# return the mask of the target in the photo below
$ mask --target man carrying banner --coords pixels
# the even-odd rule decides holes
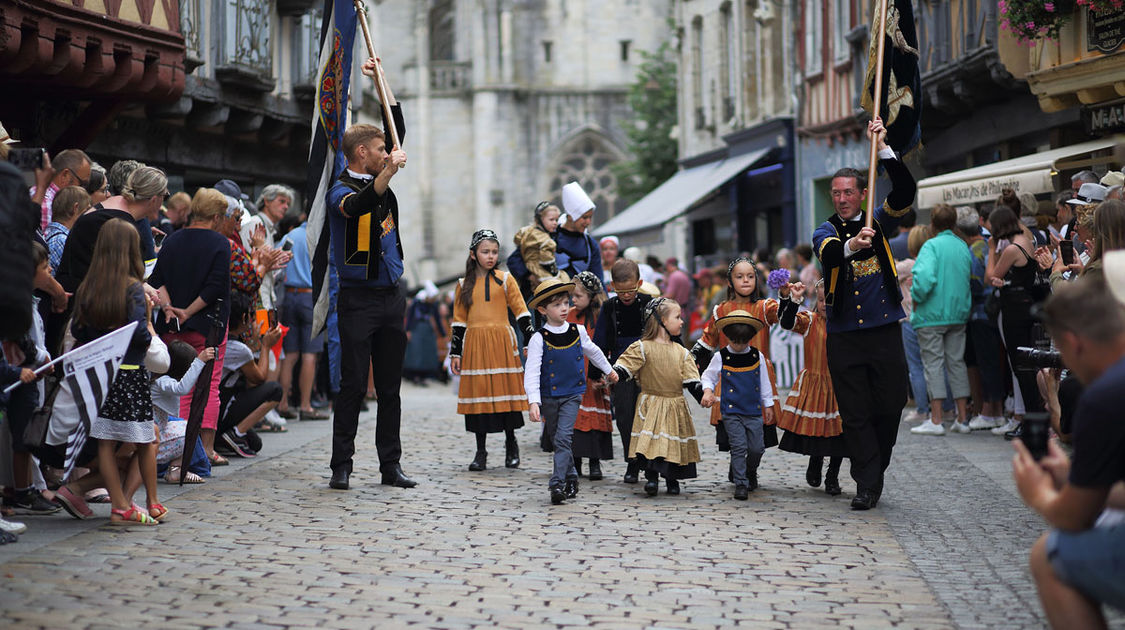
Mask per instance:
[[[884,473],[889,464],[908,387],[907,371],[899,321],[904,318],[894,259],[885,235],[896,231],[898,219],[910,209],[917,186],[909,171],[884,141],[886,132],[879,117],[869,123],[869,133],[878,144],[878,157],[894,186],[881,206],[876,207],[871,228],[864,225],[865,213],[860,204],[867,195],[868,179],[856,169],[840,169],[830,182],[835,214],[814,231],[813,246],[821,262],[826,280],[825,297],[827,308],[827,357],[851,461],[851,474],[858,488],[851,507],[862,511],[876,506],[882,492]]]
[[[383,484],[406,488],[417,484],[403,474],[400,464],[401,377],[406,344],[404,323],[405,299],[398,285],[404,266],[398,227],[399,212],[395,195],[390,188],[391,178],[406,164],[407,155],[399,148],[388,151],[389,139],[375,126],[357,123],[343,133],[342,148],[347,165],[328,192],[326,202],[332,250],[340,283],[337,311],[341,343],[342,383],[335,405],[330,488],[347,490],[352,470],[359,411],[366,391],[367,375],[372,368],[378,401],[376,439]],[[405,127],[398,104],[391,108],[401,144]],[[378,62],[372,58],[363,64],[363,73],[378,80]],[[391,128],[389,121],[384,120],[384,128]]]

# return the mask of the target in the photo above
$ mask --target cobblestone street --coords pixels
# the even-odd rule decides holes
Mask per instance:
[[[18,544],[0,548],[0,624],[5,627],[94,628],[121,626],[267,628],[296,627],[635,627],[700,628],[739,624],[757,628],[880,627],[939,628],[1036,628],[1045,625],[1026,567],[1027,551],[1042,523],[1021,505],[1008,475],[1009,446],[987,433],[934,438],[902,434],[885,497],[874,512],[850,512],[851,480],[843,475],[844,495],[832,498],[804,483],[804,459],[770,449],[760,474],[763,486],[746,503],[731,500],[725,462],[713,447],[713,432],[696,408],[704,452],[699,479],[685,482],[683,496],[646,498],[640,487],[621,484],[621,459],[606,464],[607,480],[583,483],[577,502],[551,507],[545,490],[551,460],[537,448],[538,426],[526,426],[519,432],[524,462],[520,470],[465,471],[474,449],[447,387],[404,387],[404,469],[421,484],[411,491],[379,486],[373,437],[374,413],[365,414],[351,492],[327,489],[330,422],[292,423],[289,435],[265,435],[264,456],[221,470],[216,478],[173,496],[171,485],[160,486],[170,518],[157,529],[124,529],[107,525],[108,506],[94,506],[99,517],[85,522],[60,515],[24,519],[31,529]],[[491,465],[502,459],[503,437],[490,435]]]

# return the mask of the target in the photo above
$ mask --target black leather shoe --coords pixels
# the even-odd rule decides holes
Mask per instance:
[[[520,457],[518,445],[515,441],[510,442],[506,442],[505,451],[505,468],[518,468],[520,464]]]
[[[810,457],[809,463],[806,473],[806,480],[809,486],[814,487],[820,487],[822,480],[823,457]]]
[[[747,500],[748,498],[749,490],[747,486],[739,485],[735,487],[734,494],[734,499],[739,500]]]
[[[564,491],[565,497],[571,499],[577,497],[579,485],[577,479],[569,480],[569,479],[565,481]]]
[[[645,493],[649,496],[656,496],[658,492],[659,488],[659,480],[648,480],[644,485],[644,489]]]
[[[748,489],[751,491],[757,490],[759,486],[757,470],[748,472]]]
[[[596,459],[590,459],[589,466],[589,472],[588,477],[591,481],[602,480],[604,477],[600,465],[600,460]]]
[[[851,509],[856,510],[868,510],[876,506],[877,500],[872,492],[868,490],[860,490],[856,495],[851,502]]]
[[[350,475],[348,471],[342,467],[333,470],[329,483],[329,487],[333,489],[344,490],[349,489],[349,479]]]
[[[827,477],[824,482],[824,488],[826,493],[831,496],[836,496],[841,494],[842,490],[837,478],[835,477]]]
[[[634,461],[629,461],[627,464],[627,469],[623,478],[624,483],[631,484],[636,484],[639,480],[639,465]]]
[[[550,489],[550,493],[551,503],[554,505],[558,505],[564,503],[566,496],[563,489],[555,487]]]
[[[667,494],[672,495],[679,495],[681,492],[681,488],[678,480],[674,479],[666,479],[666,490]]]
[[[404,475],[399,465],[395,465],[391,470],[383,473],[381,481],[382,485],[390,485],[401,488],[414,488],[418,483]]]
[[[468,470],[473,471],[482,471],[486,469],[487,452],[484,450],[478,450],[472,462],[468,465]]]

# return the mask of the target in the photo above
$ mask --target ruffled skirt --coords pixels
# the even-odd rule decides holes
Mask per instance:
[[[468,328],[465,336],[459,387],[457,413],[466,415],[489,414],[503,414],[528,410],[527,398],[523,385],[523,372],[514,330],[509,326],[481,326]]]

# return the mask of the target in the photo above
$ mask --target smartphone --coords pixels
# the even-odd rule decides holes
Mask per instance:
[[[267,312],[268,325],[271,330],[277,326],[277,309],[268,309]]]
[[[1068,239],[1059,241],[1059,249],[1061,258],[1064,264],[1069,265],[1074,263],[1074,242]]]
[[[45,149],[41,148],[18,148],[10,150],[8,161],[19,170],[24,171],[33,171],[43,167],[46,153]]]
[[[1044,412],[1026,413],[1022,422],[1023,426],[1022,434],[1020,438],[1034,459],[1038,461],[1047,455],[1049,433],[1050,427],[1048,414]]]
[[[287,241],[281,246],[282,251],[286,251],[287,252],[291,250],[293,246],[293,242],[291,241]]]

